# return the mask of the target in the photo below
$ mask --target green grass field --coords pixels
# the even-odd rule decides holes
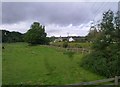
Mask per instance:
[[[3,73],[2,77],[3,81],[3,84],[11,84],[15,85],[23,83],[21,84],[40,85],[61,85],[77,83],[85,81],[89,81],[101,79],[105,78],[101,76],[100,76],[86,70],[79,66],[81,59],[84,55],[76,53],[72,56],[74,57],[70,57],[63,52],[51,47],[47,46],[39,46],[41,45],[35,46],[29,46],[25,43],[13,43],[9,44],[3,44],[5,47],[6,48],[2,50],[2,62],[3,66],[2,67]]]

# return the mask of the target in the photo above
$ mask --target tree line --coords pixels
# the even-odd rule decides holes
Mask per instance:
[[[0,30],[1,33],[2,31],[2,42],[4,43],[8,43],[19,42],[23,42],[24,41],[23,38],[24,34],[23,34],[19,32],[14,32],[16,31],[11,32],[6,30]]]
[[[14,32],[16,31],[11,32],[6,30],[1,30],[2,34],[2,41],[3,43],[7,43],[22,42],[26,42],[30,44],[30,45],[43,44],[49,44],[49,38],[45,36],[47,36],[47,33],[45,33],[45,26],[43,26],[38,22],[34,22],[31,26],[29,30],[25,33],[23,34],[19,32]]]

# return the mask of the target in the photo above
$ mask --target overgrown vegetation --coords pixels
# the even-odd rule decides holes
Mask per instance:
[[[101,75],[108,77],[112,77],[116,75],[120,75],[120,67],[119,69],[120,63],[120,17],[118,13],[115,17],[114,14],[110,9],[108,12],[107,10],[107,12],[103,14],[103,18],[101,23],[100,26],[101,28],[96,37],[97,37],[93,44],[93,49],[94,51],[90,54],[84,57],[81,65],[82,66],[87,69],[89,69]]]

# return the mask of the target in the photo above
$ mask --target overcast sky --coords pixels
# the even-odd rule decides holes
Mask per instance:
[[[25,33],[30,28],[31,24],[35,21],[39,22],[43,25],[45,25],[46,29],[45,27],[48,36],[67,36],[68,34],[71,36],[85,36],[89,32],[90,26],[93,20],[96,22],[101,19],[102,15],[102,13],[108,10],[109,9],[113,10],[115,13],[118,9],[118,3],[116,2],[2,2],[2,25],[0,25],[0,29],[5,29],[11,31],[18,31],[22,33]]]

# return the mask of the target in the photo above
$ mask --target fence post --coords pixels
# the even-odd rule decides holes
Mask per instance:
[[[115,76],[115,85],[118,85],[118,76]]]

